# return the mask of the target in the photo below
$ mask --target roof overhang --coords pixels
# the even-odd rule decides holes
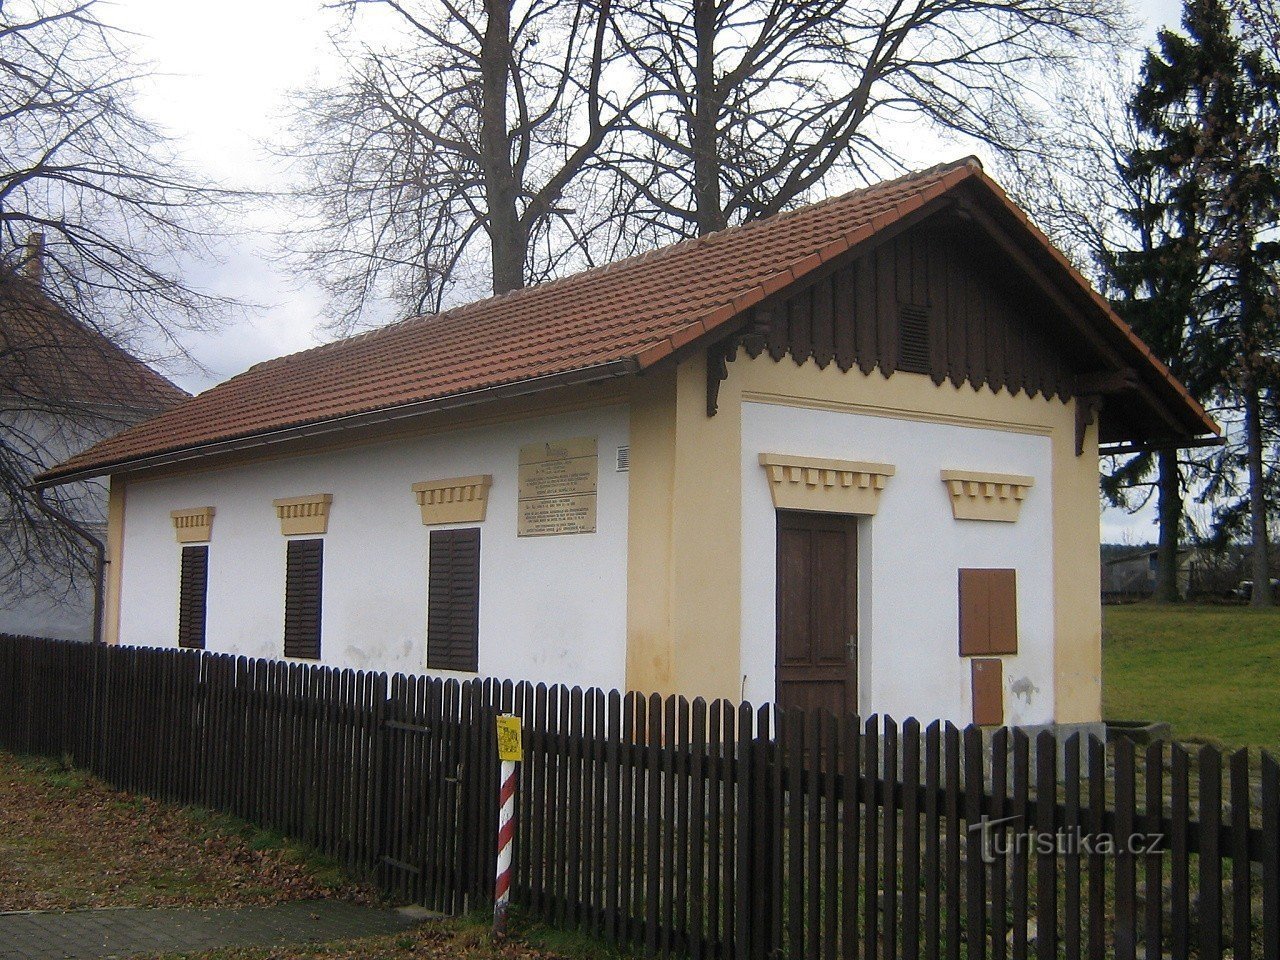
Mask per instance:
[[[587,385],[629,376],[639,372],[639,365],[632,357],[603,364],[391,407],[251,434],[210,443],[190,446],[72,471],[51,470],[35,476],[27,488],[37,490],[77,481],[218,457],[226,454],[269,447],[345,431],[403,421],[433,413],[535,394],[566,387]]]
[[[93,450],[34,478],[36,489],[104,475],[126,473],[301,440],[549,390],[633,375],[712,347],[737,332],[752,308],[769,298],[806,283],[897,232],[944,211],[969,218],[1042,298],[1052,302],[1088,356],[1073,394],[1077,399],[1077,448],[1081,453],[1084,428],[1101,416],[1100,440],[1109,443],[1125,441],[1165,447],[1196,444],[1221,432],[1205,410],[1070,263],[972,159],[938,167],[931,185],[851,225],[842,233],[822,232],[823,243],[806,256],[770,265],[774,272],[758,274],[750,286],[735,291],[697,315],[679,314],[672,325],[656,332],[651,342],[632,345],[581,366],[385,406],[244,428],[244,432],[162,447],[151,445],[133,454],[93,459]],[[746,243],[762,224],[734,229],[737,243]],[[510,296],[479,302],[519,306],[526,301]],[[683,247],[692,251],[718,248],[730,231],[708,245]],[[643,256],[629,261],[632,270],[646,261]],[[587,274],[610,276],[608,267]]]

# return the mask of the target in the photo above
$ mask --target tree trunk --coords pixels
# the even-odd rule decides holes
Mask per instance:
[[[1180,469],[1176,450],[1163,450],[1158,452],[1158,509],[1159,531],[1155,583],[1153,599],[1157,603],[1173,603],[1180,599],[1178,580],[1178,550],[1183,510]]]
[[[694,172],[694,193],[698,236],[727,227],[722,203],[718,135],[717,131],[720,106],[715,73],[715,50],[717,9],[716,0],[694,0],[694,24],[696,48],[694,113],[691,119],[691,132]]]
[[[491,249],[493,293],[500,294],[523,287],[528,240],[518,213],[517,202],[518,191],[511,156],[510,133],[507,120],[510,81],[511,45],[510,0],[485,0],[486,24],[481,54],[481,102],[479,106],[481,122],[481,150],[488,214],[487,226]]]
[[[1249,484],[1250,530],[1252,541],[1251,569],[1253,582],[1251,605],[1255,607],[1273,606],[1274,600],[1270,580],[1269,542],[1264,484],[1263,446],[1259,389],[1251,377],[1244,386],[1246,455]]]

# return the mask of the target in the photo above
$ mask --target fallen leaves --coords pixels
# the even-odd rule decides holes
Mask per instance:
[[[238,906],[337,896],[347,899],[369,899],[372,894],[342,879],[336,870],[298,848],[223,815],[165,804],[115,790],[97,779],[49,761],[21,759],[0,752],[0,911],[118,906]]]

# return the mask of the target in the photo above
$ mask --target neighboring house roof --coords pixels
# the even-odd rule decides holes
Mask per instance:
[[[1107,566],[1132,562],[1136,560],[1146,560],[1158,554],[1158,547],[1135,552],[1131,552],[1112,558],[1106,559],[1102,562]],[[1176,552],[1178,557],[1182,558],[1195,556],[1199,551],[1195,548],[1181,547]]]
[[[673,355],[725,336],[745,311],[884,231],[945,203],[960,186],[1017,239],[1018,246],[1068,299],[1090,329],[1079,333],[1116,366],[1136,370],[1144,402],[1186,437],[1218,431],[1200,406],[982,170],[977,160],[968,158],[572,276],[433,315],[419,317],[259,365],[156,418],[97,445],[37,478],[42,485],[230,449],[320,427],[333,429],[391,415],[412,415],[426,409],[645,371]]]
[[[17,274],[0,280],[0,391],[20,396],[31,408],[88,407],[121,409],[146,414],[167,410],[190,398],[188,394],[97,330],[75,319],[41,292],[38,285]]]

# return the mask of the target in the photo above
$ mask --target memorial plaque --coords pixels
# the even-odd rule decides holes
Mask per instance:
[[[598,471],[597,443],[595,438],[574,438],[568,440],[524,445],[520,449],[518,476],[518,536],[544,536],[595,532]]]

